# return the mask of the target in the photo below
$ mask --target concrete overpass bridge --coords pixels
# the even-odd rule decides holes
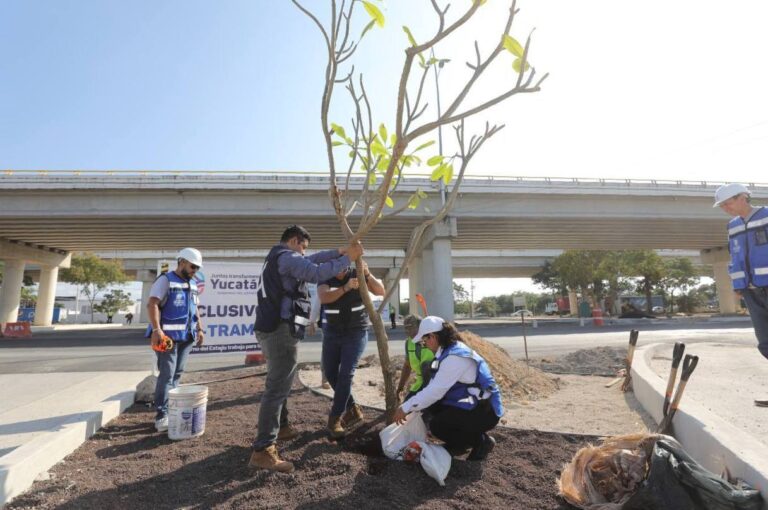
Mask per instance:
[[[344,244],[327,199],[328,178],[320,174],[235,172],[66,172],[7,171],[0,174],[0,259],[6,260],[6,278],[21,278],[25,263],[39,263],[51,273],[45,281],[54,281],[53,266],[66,264],[71,251],[162,253],[192,244],[204,250],[268,250],[286,226],[295,222],[305,225],[313,235],[312,249],[335,247]],[[420,288],[437,312],[451,317],[451,279],[467,273],[451,261],[452,252],[502,253],[519,250],[605,249],[679,249],[700,251],[704,262],[711,263],[719,288],[728,290],[725,217],[711,206],[713,193],[719,183],[641,180],[474,177],[466,179],[450,219],[432,230],[422,254],[407,268],[413,292]],[[412,229],[429,215],[421,209],[385,219],[365,241],[367,251],[404,250]],[[435,185],[424,176],[406,179],[394,197],[399,204],[414,190],[436,191]],[[13,316],[16,291],[7,284],[0,295],[0,322]],[[724,291],[720,297],[726,311],[736,305],[730,293]],[[768,197],[768,185],[752,185],[757,199]],[[439,208],[439,194],[431,192],[426,204],[433,211]],[[482,258],[469,256],[467,263],[477,269]],[[60,261],[44,258],[42,253],[58,253]]]

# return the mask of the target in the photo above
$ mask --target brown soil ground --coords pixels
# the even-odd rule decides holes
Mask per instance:
[[[561,357],[532,359],[530,364],[548,373],[606,376],[615,377],[618,371],[624,368],[628,348],[610,347],[605,346],[588,349],[582,349]]]
[[[471,462],[455,457],[444,488],[439,486],[417,466],[386,459],[378,453],[378,432],[383,426],[380,413],[366,409],[368,421],[343,442],[331,442],[323,430],[330,402],[296,383],[289,399],[292,424],[302,432],[298,438],[279,445],[282,454],[298,466],[292,475],[261,471],[251,472],[247,468],[264,377],[249,377],[210,383],[206,433],[202,437],[176,442],[153,431],[153,412],[145,406],[135,404],[50,471],[48,480],[36,482],[29,491],[15,499],[7,508],[70,509],[261,508],[275,509],[396,508],[462,509],[495,508],[518,509],[573,509],[555,494],[561,467],[592,437],[498,428],[493,433],[499,443],[484,462]],[[235,370],[195,373],[185,378],[185,383],[252,375],[257,369],[244,368]]]

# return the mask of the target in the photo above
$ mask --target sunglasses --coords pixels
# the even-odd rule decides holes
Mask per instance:
[[[200,266],[190,263],[190,268],[195,271],[199,270],[200,268]]]

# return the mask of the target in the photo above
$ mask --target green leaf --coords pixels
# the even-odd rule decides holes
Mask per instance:
[[[522,57],[524,49],[516,39],[507,34],[505,34],[503,38],[503,45],[505,49],[514,55],[518,57]]]
[[[419,189],[416,192],[419,197],[423,199],[427,198],[427,193]]]
[[[403,26],[402,28],[407,35],[409,41],[412,47],[413,46],[414,47],[418,45],[410,30],[407,26]]]
[[[379,172],[384,173],[385,173],[388,167],[390,162],[390,158],[388,157],[382,157],[379,161],[376,168]]]
[[[385,204],[390,208],[394,208],[394,203],[393,199],[389,196],[387,196],[385,200]]]
[[[370,145],[371,152],[376,156],[386,156],[388,153],[385,147],[376,138]]]
[[[444,157],[441,155],[436,155],[428,159],[427,164],[430,166],[434,166],[439,164],[443,162]]]
[[[331,129],[332,129],[334,133],[343,138],[346,138],[346,134],[344,128],[334,123],[331,123]]]
[[[522,61],[519,57],[513,61],[513,62],[512,66],[515,71],[519,73],[521,72]],[[525,67],[525,71],[529,71],[530,66],[526,61]]]
[[[387,138],[387,131],[384,124],[382,122],[379,127],[379,135],[380,135],[383,142],[386,142]]]
[[[409,199],[407,207],[410,209],[414,209],[418,207],[421,199],[417,193],[414,193]]]
[[[435,140],[432,140],[418,146],[413,152],[416,152],[432,145],[435,144]]]
[[[446,168],[443,175],[443,181],[446,185],[450,183],[453,177],[454,170],[453,165],[449,164],[450,165],[446,165]]]
[[[340,141],[333,141],[332,144],[333,147],[337,146],[344,145],[344,142]]]
[[[395,133],[392,133],[390,137],[390,145],[393,146],[395,145],[397,141],[397,137]]]
[[[375,5],[370,2],[363,0],[363,4],[365,9],[371,17],[376,23],[380,27],[384,27],[385,21],[384,15],[382,13]]]
[[[360,39],[362,39],[368,31],[372,29],[376,22],[376,20],[371,20],[365,27],[360,36]]]
[[[445,170],[445,165],[440,164],[437,168],[436,167],[433,171],[430,177],[431,182],[432,181],[436,181],[442,178],[444,174]]]
[[[368,176],[368,179],[369,187],[371,187],[375,186],[377,177],[375,173],[374,172],[370,172]]]

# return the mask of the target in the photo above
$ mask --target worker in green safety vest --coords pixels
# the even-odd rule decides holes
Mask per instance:
[[[434,353],[429,349],[423,346],[420,341],[414,341],[413,337],[418,331],[420,320],[419,316],[409,315],[404,318],[404,328],[406,333],[405,350],[405,362],[402,368],[400,380],[397,389],[398,396],[403,392],[412,372],[415,378],[414,382],[409,386],[409,390],[404,399],[406,400],[417,393],[428,384],[431,363],[434,359]]]

